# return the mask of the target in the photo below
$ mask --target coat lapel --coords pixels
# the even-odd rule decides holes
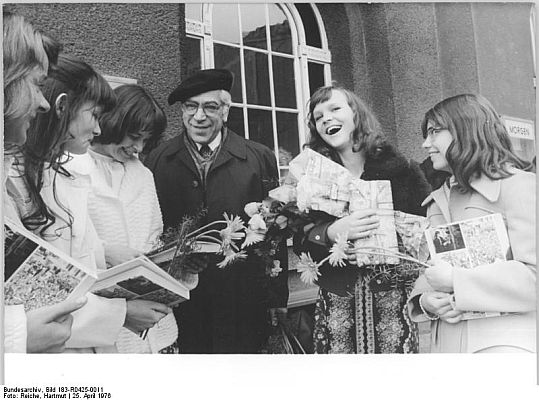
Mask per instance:
[[[427,206],[430,202],[434,201],[437,206],[439,207],[446,222],[451,222],[451,216],[447,199],[443,191],[443,187],[442,187],[430,193],[427,197],[421,204],[422,207]]]
[[[196,176],[199,176],[199,173],[186,145],[184,141],[183,133],[181,134],[174,139],[176,142],[171,144],[169,153],[165,155],[168,159],[174,157],[177,162],[184,165],[186,167]]]
[[[246,153],[247,155],[246,143],[240,139],[240,137],[232,131],[228,129],[226,137],[221,149],[214,162],[211,166],[209,172],[210,173],[214,170],[219,168],[227,163],[234,157],[245,160],[247,158]]]

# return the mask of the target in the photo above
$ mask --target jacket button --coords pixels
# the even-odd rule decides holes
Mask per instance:
[[[192,183],[193,188],[197,188],[199,186],[199,182],[196,180],[195,179]]]

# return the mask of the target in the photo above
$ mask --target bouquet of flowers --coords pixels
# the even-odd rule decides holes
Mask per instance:
[[[306,213],[299,210],[295,202],[284,203],[270,197],[261,202],[256,202],[248,203],[244,208],[245,213],[250,217],[246,230],[246,237],[242,245],[242,249],[249,247],[254,254],[261,258],[266,270],[266,274],[271,277],[275,277],[282,271],[279,260],[275,259],[279,246],[295,233],[298,229],[311,221],[310,216]]]
[[[182,272],[182,266],[188,256],[194,253],[214,253],[223,255],[224,259],[216,265],[222,268],[238,260],[245,259],[247,255],[245,251],[240,249],[238,242],[246,237],[246,228],[240,217],[223,213],[223,220],[217,220],[201,226],[200,221],[206,212],[202,211],[193,216],[185,216],[179,226],[168,229],[160,236],[157,247],[146,255],[159,265],[168,273],[179,279]]]

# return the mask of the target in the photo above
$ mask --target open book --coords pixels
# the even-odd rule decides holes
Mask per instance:
[[[4,251],[5,255],[4,296],[6,306],[23,304],[28,311],[44,306],[55,304],[65,300],[77,298],[89,292],[108,298],[117,297],[129,299],[140,299],[156,301],[171,306],[189,299],[189,288],[171,276],[147,257],[142,256],[103,271],[95,271],[60,251],[42,239],[7,219],[4,225],[5,238]]]
[[[24,304],[26,311],[80,297],[87,293],[98,277],[96,273],[79,262],[73,259],[22,227],[6,219],[4,223],[4,253],[5,257],[4,270],[4,299],[6,305],[13,305]]]
[[[504,261],[512,258],[507,231],[501,214],[491,214],[486,216],[474,218],[436,227],[426,230],[425,234],[432,261],[442,260],[450,263],[453,267],[464,268],[474,268],[480,265],[492,264],[498,261]],[[499,316],[507,313],[493,312],[467,312],[463,315],[463,319],[472,319]]]
[[[91,291],[95,294],[103,297],[114,298],[120,297],[130,300],[136,299],[153,301],[172,306],[189,299],[189,290],[186,286],[175,279],[145,256],[141,256],[134,259],[98,273],[98,281],[92,286]]]

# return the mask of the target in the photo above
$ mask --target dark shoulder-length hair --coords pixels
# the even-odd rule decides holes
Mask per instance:
[[[354,114],[353,151],[358,152],[365,149],[366,156],[370,158],[378,158],[382,153],[387,141],[378,121],[374,115],[361,99],[351,91],[339,86],[334,85],[318,88],[308,101],[308,113],[307,120],[309,131],[309,139],[305,146],[310,148],[340,163],[339,157],[334,149],[329,146],[321,137],[316,128],[316,124],[313,113],[314,109],[318,104],[326,102],[331,98],[333,91],[339,91],[344,94],[350,107]]]
[[[510,167],[528,169],[531,165],[516,155],[504,124],[496,111],[488,100],[481,95],[473,94],[463,94],[445,99],[426,112],[421,125],[422,132],[425,139],[427,134],[427,126],[429,121],[437,127],[448,129],[454,139],[448,148],[445,156],[462,191],[467,192],[473,190],[469,182],[483,174],[492,179],[501,179],[511,175]]]
[[[115,108],[106,113],[102,114],[100,121],[101,134],[93,139],[93,143],[108,144],[118,144],[127,136],[142,133],[150,133],[149,138],[144,147],[144,152],[147,153],[156,146],[167,125],[167,119],[163,110],[151,94],[147,90],[140,86],[135,84],[125,84],[114,89],[117,99],[117,103]]]
[[[85,62],[71,55],[60,54],[56,65],[51,67],[42,91],[51,108],[47,113],[38,114],[30,126],[26,143],[23,148],[24,160],[23,174],[29,189],[34,206],[34,212],[22,219],[23,224],[30,229],[36,229],[40,227],[40,233],[55,222],[55,218],[44,203],[39,193],[43,184],[43,172],[47,164],[56,171],[65,175],[69,175],[62,167],[61,161],[69,136],[69,124],[76,116],[83,104],[87,102],[93,102],[105,112],[113,108],[116,102],[114,93],[104,78]],[[57,108],[57,99],[65,96],[61,113]]]

